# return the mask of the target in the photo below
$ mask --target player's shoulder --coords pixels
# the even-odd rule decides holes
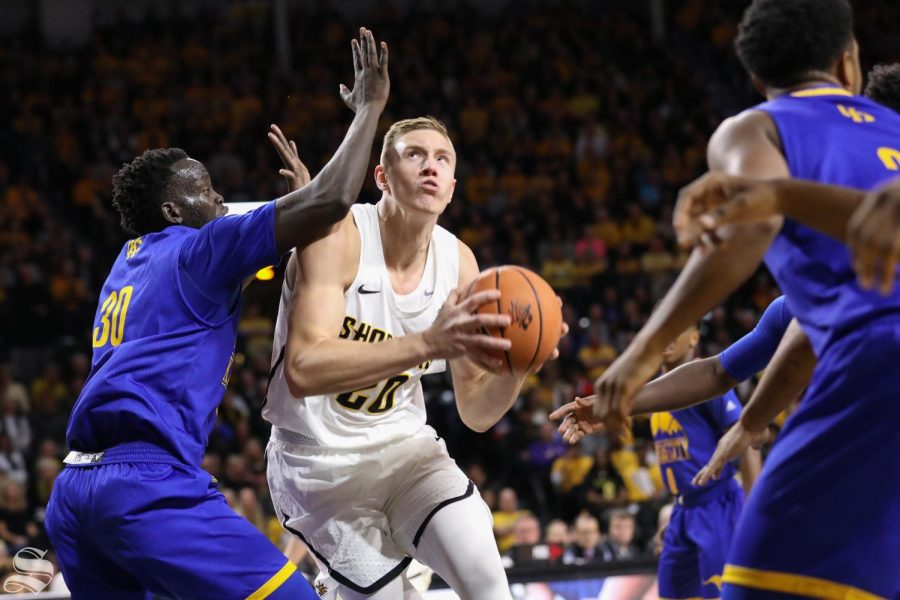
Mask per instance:
[[[714,148],[731,145],[740,140],[763,136],[777,135],[776,127],[772,118],[760,105],[743,111],[723,120],[711,137],[709,143],[709,148]]]

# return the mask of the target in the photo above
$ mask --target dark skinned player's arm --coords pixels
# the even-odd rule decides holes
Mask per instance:
[[[635,343],[645,352],[659,354],[667,344],[710,309],[724,299],[755,272],[770,244],[780,229],[783,217],[778,216],[761,224],[728,226],[720,235],[727,244],[708,251],[695,250],[673,286],[636,338]],[[763,179],[788,178],[789,170],[781,150],[775,126],[766,114],[756,111],[750,111],[729,119],[722,123],[710,140],[708,147],[709,169],[733,175]]]
[[[275,221],[275,240],[278,253],[284,253],[295,247],[303,247],[327,234],[330,228],[342,220],[347,214],[359,195],[367,170],[377,125],[382,106],[373,103],[365,105],[358,110],[342,143],[329,162],[307,185],[276,200]]]
[[[631,416],[647,415],[658,412],[670,412],[696,405],[723,394],[739,384],[724,368],[719,357],[715,356],[689,362],[644,385],[635,395],[635,399],[631,409]]]
[[[820,184],[807,181],[787,179],[774,182],[779,210],[783,215],[820,231],[842,242],[846,240],[848,224],[855,211],[862,204],[866,192],[854,189]]]

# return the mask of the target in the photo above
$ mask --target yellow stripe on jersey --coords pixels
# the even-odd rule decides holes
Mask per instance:
[[[731,565],[726,565],[723,576],[723,583],[732,584],[755,589],[820,598],[826,600],[886,600],[874,594],[845,584],[819,578],[782,572],[769,571]]]
[[[266,598],[282,585],[296,570],[296,566],[292,562],[288,561],[281,569],[246,599],[249,600],[262,600]]]
[[[853,94],[843,88],[835,87],[827,87],[823,88],[813,88],[796,91],[791,93],[790,96],[802,98],[803,97],[812,97],[832,95],[848,96],[852,96]]]

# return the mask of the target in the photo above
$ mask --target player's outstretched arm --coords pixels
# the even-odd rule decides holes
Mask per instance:
[[[635,395],[629,416],[649,415],[656,412],[675,411],[698,404],[725,393],[739,383],[723,367],[717,356],[690,362],[644,385]],[[558,429],[565,441],[575,444],[586,436],[603,430],[603,421],[608,418],[610,407],[608,401],[593,395],[585,398],[579,398],[561,407],[549,415],[550,420],[562,420]]]
[[[780,227],[781,217],[761,223],[728,227],[721,234],[730,244],[704,253],[695,251],[669,292],[627,349],[595,383],[595,392],[609,408],[608,422],[619,428],[627,420],[635,394],[658,370],[662,352],[668,343],[707,311],[733,291],[755,271]],[[788,176],[788,167],[780,151],[774,126],[768,116],[757,112],[750,112],[725,121],[709,141],[708,158],[711,169],[748,177],[765,178],[783,178]]]
[[[285,376],[292,395],[296,397],[361,390],[432,359],[452,358],[480,349],[508,349],[509,341],[471,333],[483,327],[504,327],[509,325],[509,315],[471,314],[482,304],[496,301],[500,294],[495,290],[483,292],[461,301],[453,291],[432,327],[427,331],[372,343],[353,341],[349,324],[345,323],[345,291],[355,277],[360,255],[360,238],[350,214],[328,235],[299,251],[295,273],[295,303],[291,310],[287,345],[285,351]],[[340,338],[343,329],[347,339]]]
[[[527,374],[505,374],[502,362],[476,348],[451,360],[450,365],[457,407],[462,421],[469,428],[479,432],[487,431],[509,410],[516,399]],[[479,269],[476,258],[469,247],[459,241],[460,262],[459,271],[460,289],[465,289],[478,277]],[[561,338],[568,331],[564,322],[563,329],[560,333]]]
[[[679,241],[684,247],[714,245],[720,242],[717,232],[728,225],[757,223],[782,214],[841,241],[845,241],[849,220],[864,199],[864,192],[848,188],[824,185],[808,181],[789,179],[767,180],[731,176],[723,173],[708,173],[687,187],[680,196],[674,220]]]
[[[768,439],[767,426],[798,397],[809,383],[816,364],[816,360],[808,339],[795,319],[789,326],[770,364],[750,400],[744,408],[740,420],[721,438],[714,454],[707,465],[697,475],[694,481],[695,485],[704,485],[709,481],[718,477],[726,464],[741,455],[749,446],[763,444]]]
[[[359,194],[366,174],[379,117],[387,101],[390,85],[388,73],[388,46],[382,41],[380,57],[371,32],[361,27],[360,39],[351,41],[355,78],[352,91],[341,85],[340,93],[346,104],[355,112],[355,116],[339,148],[319,174],[306,185],[276,200],[275,221],[275,242],[280,254],[294,247],[302,247],[326,234],[329,228],[346,216]]]

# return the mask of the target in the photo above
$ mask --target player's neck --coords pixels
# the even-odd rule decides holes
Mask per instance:
[[[406,210],[397,203],[383,198],[377,205],[383,252],[387,269],[399,271],[422,270],[424,266],[433,231],[438,219],[438,215],[429,215]]]
[[[802,82],[788,87],[772,87],[766,88],[766,97],[769,100],[782,95],[792,93],[807,88],[821,86],[831,86],[843,89],[847,89],[845,87],[836,76],[825,72],[817,72],[810,75],[810,77]]]

